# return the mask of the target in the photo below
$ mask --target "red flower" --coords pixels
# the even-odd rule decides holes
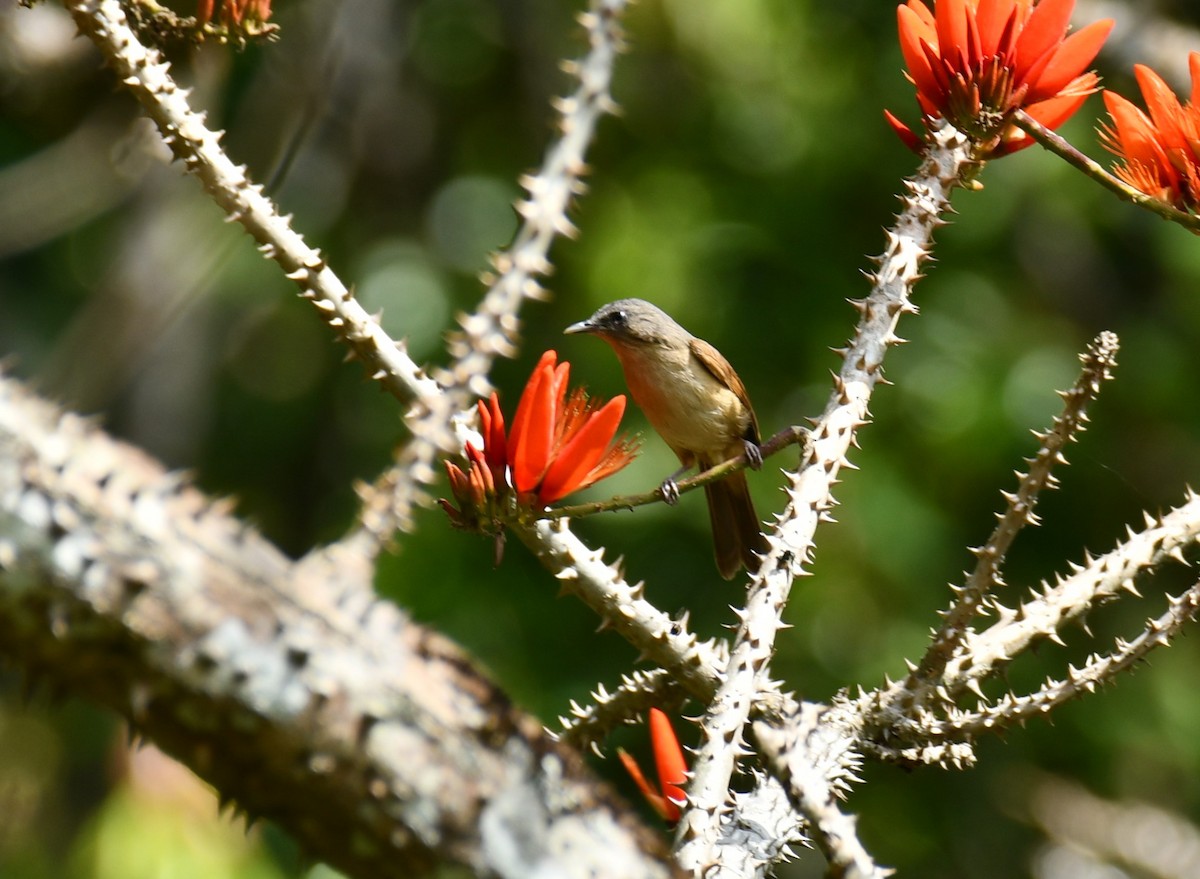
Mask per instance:
[[[1140,191],[1182,210],[1197,210],[1200,206],[1200,51],[1189,55],[1192,89],[1188,102],[1182,105],[1168,86],[1151,68],[1135,64],[1135,74],[1150,115],[1122,96],[1106,90],[1104,99],[1113,124],[1102,129],[1105,146],[1123,161],[1114,170],[1116,176]]]
[[[1075,0],[934,0],[935,11],[931,12],[922,0],[909,0],[897,10],[901,49],[926,122],[941,117],[972,138],[982,147],[982,157],[998,157],[1026,147],[1034,141],[1011,124],[1011,115],[1021,108],[1048,128],[1057,128],[1078,110],[1087,96],[1098,89],[1098,75],[1083,70],[1091,63],[1114,24],[1106,18],[1065,36]],[[910,148],[920,153],[923,139],[886,110],[887,120]]]
[[[521,501],[534,499],[543,506],[590,485],[620,470],[632,460],[635,446],[627,440],[612,442],[625,408],[625,396],[619,395],[602,406],[580,387],[567,396],[568,362],[557,364],[557,353],[551,350],[544,353],[522,394],[504,453],[510,468],[511,479]],[[489,461],[493,450],[488,448]]]
[[[579,387],[567,396],[568,362],[557,363],[557,353],[551,350],[544,353],[522,393],[510,434],[506,438],[504,421],[496,394],[478,404],[484,449],[480,450],[470,443],[466,445],[467,471],[448,461],[446,465],[452,492],[460,504],[459,510],[443,499],[442,504],[456,524],[470,528],[502,518],[500,501],[514,489],[518,503],[543,507],[620,470],[632,460],[637,446],[626,438],[613,442],[626,403],[622,395],[602,405]]]
[[[686,796],[682,788],[687,778],[687,765],[681,748],[668,718],[662,711],[652,707],[649,712],[649,722],[652,745],[661,792],[654,789],[646,779],[635,760],[623,750],[618,750],[618,756],[647,801],[663,819],[674,823],[680,817],[682,804],[686,803]]]

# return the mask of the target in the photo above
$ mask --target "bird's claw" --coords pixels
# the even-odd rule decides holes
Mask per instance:
[[[761,449],[757,444],[750,440],[744,440],[744,454],[748,467],[756,471],[762,468],[763,458]]]
[[[662,483],[660,487],[660,492],[665,503],[672,506],[678,503],[680,495],[678,486],[674,479],[669,478]]]

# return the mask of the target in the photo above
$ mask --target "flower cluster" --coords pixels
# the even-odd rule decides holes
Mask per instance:
[[[244,24],[264,24],[271,16],[271,0],[221,0],[219,17],[222,23],[229,27],[240,28]],[[196,20],[201,26],[211,21],[216,10],[216,0],[198,0]]]
[[[688,770],[681,746],[666,715],[656,707],[649,710],[649,723],[652,748],[660,786],[657,791],[647,780],[635,760],[621,748],[617,755],[647,801],[664,820],[674,822],[679,819],[682,805],[687,801],[682,786],[686,783]]]
[[[539,509],[621,470],[636,454],[636,442],[624,438],[614,441],[625,406],[625,396],[618,396],[603,404],[579,388],[568,394],[569,362],[558,363],[556,351],[545,351],[525,387],[508,435],[496,393],[478,403],[483,449],[466,443],[467,469],[447,461],[446,467],[457,508],[444,499],[440,502],[456,525],[474,530],[492,530],[504,520],[510,500],[523,507]]]
[[[1057,128],[1079,109],[1087,96],[1098,89],[1098,76],[1086,71],[1113,27],[1111,19],[1094,22],[1067,37],[1067,31],[1074,0],[936,0],[933,12],[920,0],[909,0],[897,9],[901,50],[926,123],[941,117],[977,142],[980,158],[995,158],[1031,145],[1031,138],[1012,124],[1012,115],[1020,109],[1048,128]],[[923,139],[886,110],[887,119],[907,146],[920,153]]]
[[[1121,95],[1106,91],[1103,96],[1112,122],[1101,130],[1105,146],[1122,160],[1113,173],[1129,185],[1180,210],[1200,210],[1200,51],[1188,55],[1192,88],[1188,103],[1182,104],[1159,75],[1145,65],[1136,65],[1134,71],[1149,115]]]

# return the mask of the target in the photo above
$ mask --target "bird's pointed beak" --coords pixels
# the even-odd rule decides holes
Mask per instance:
[[[597,328],[590,318],[570,325],[563,331],[566,334],[595,333]]]

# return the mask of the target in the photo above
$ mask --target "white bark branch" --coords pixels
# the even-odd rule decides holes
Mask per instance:
[[[852,343],[843,353],[843,364],[827,408],[810,433],[807,456],[787,487],[789,502],[768,539],[770,547],[752,581],[730,656],[729,667],[702,726],[702,740],[688,789],[689,805],[681,820],[679,854],[682,865],[697,874],[713,863],[732,774],[745,749],[743,730],[758,692],[770,689],[769,664],[791,586],[811,557],[816,529],[833,505],[833,489],[860,427],[869,420],[868,404],[874,387],[882,377],[882,363],[887,349],[899,341],[893,332],[902,314],[916,310],[909,297],[930,249],[933,234],[950,205],[950,195],[974,166],[967,138],[947,125],[934,131],[935,141],[917,174],[908,183],[909,192],[880,259],[870,295],[859,305],[862,315]]]
[[[340,546],[292,563],[260,536],[135,449],[116,442],[77,416],[65,415],[0,377],[0,654],[56,689],[79,693],[126,716],[133,728],[185,763],[250,814],[278,821],[312,854],[357,877],[411,876],[444,861],[496,876],[665,877],[672,875],[661,836],[645,829],[583,765],[577,753],[553,741],[537,721],[516,710],[455,645],[373,596],[368,556]]]

